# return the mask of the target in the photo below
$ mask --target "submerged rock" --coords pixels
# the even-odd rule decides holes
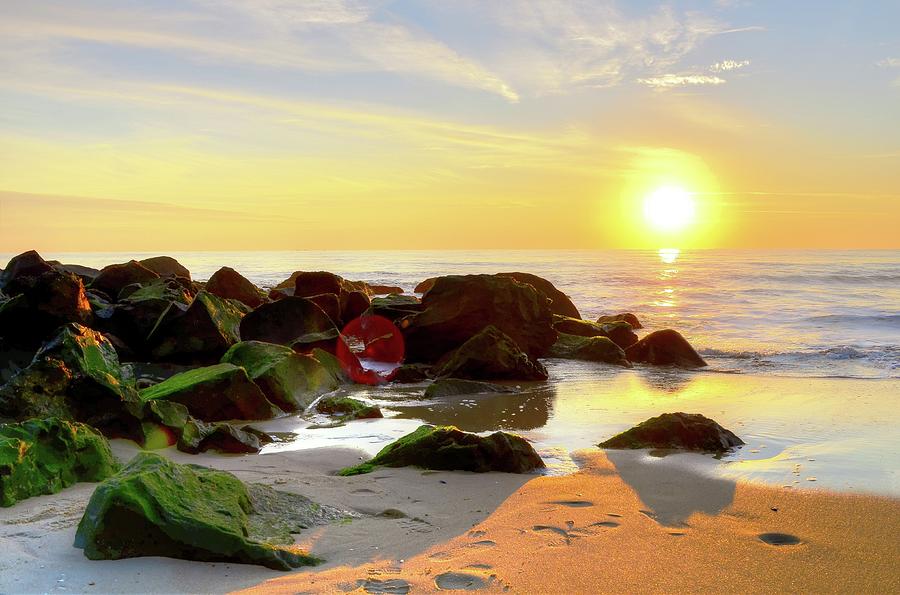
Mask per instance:
[[[340,416],[343,420],[356,419],[384,418],[379,407],[365,403],[357,399],[346,397],[325,397],[316,404],[316,409],[319,413]]]
[[[315,348],[322,348],[333,351],[339,332],[333,321],[318,305],[307,299],[300,297],[286,297],[275,302],[264,304],[245,316],[240,324],[240,336],[244,341],[251,340],[285,345],[301,352],[308,352]]]
[[[722,452],[745,443],[740,438],[714,421],[699,414],[688,414],[680,413],[666,413],[648,420],[599,444],[601,448],[624,449],[657,448],[662,449],[680,449],[713,452]]]
[[[518,282],[530,285],[543,294],[550,300],[550,308],[553,313],[559,315],[579,319],[581,318],[577,308],[567,296],[556,288],[551,282],[534,274],[518,272],[512,272],[510,273],[498,273],[496,276],[512,278]]]
[[[543,365],[522,352],[512,339],[494,326],[488,326],[445,357],[434,369],[435,377],[449,377],[480,380],[547,380],[547,372]]]
[[[626,356],[630,361],[660,365],[672,365],[689,368],[694,367],[702,367],[708,365],[705,361],[681,334],[674,330],[666,329],[651,333],[626,349]]]
[[[107,440],[93,428],[83,424],[52,418],[0,425],[0,506],[8,507],[19,501],[33,496],[55,493],[79,481],[94,482],[100,481],[114,474],[119,468],[111,452]]]
[[[222,363],[229,363],[244,368],[248,375],[265,394],[268,399],[286,412],[302,410],[308,406],[320,395],[338,388],[343,382],[342,375],[336,374],[334,368],[323,364],[313,355],[299,354],[285,346],[257,341],[244,341],[231,347],[222,358]]]
[[[455,349],[491,324],[507,335],[531,358],[543,357],[555,341],[557,334],[552,325],[553,319],[547,298],[529,285],[519,283],[512,279],[490,275],[456,275],[438,278],[422,299],[423,311],[404,320],[404,336],[406,341],[407,361],[418,362],[433,362]]]
[[[256,308],[267,301],[266,293],[257,287],[247,279],[229,267],[222,267],[212,275],[206,283],[205,290],[221,298],[235,299],[252,308]]]
[[[476,394],[499,393],[512,393],[517,392],[515,388],[508,386],[484,382],[454,378],[441,378],[429,385],[425,390],[424,394],[425,398],[440,398],[463,395]]]
[[[91,283],[89,288],[101,291],[111,297],[115,298],[125,286],[133,284],[144,284],[160,277],[161,276],[134,259],[126,263],[116,264],[105,266]]]
[[[626,358],[624,351],[610,339],[602,336],[586,337],[560,333],[557,342],[550,351],[549,357],[600,362],[618,365],[626,367],[632,367]]]
[[[234,419],[259,420],[272,418],[280,414],[280,410],[268,400],[263,392],[248,376],[245,369],[228,363],[223,363],[215,365],[191,370],[177,374],[157,384],[140,391],[140,398],[144,401],[163,399],[184,405],[193,416],[205,421],[220,421]]]
[[[438,470],[461,470],[478,472],[497,471],[515,473],[526,473],[546,466],[525,438],[503,432],[496,432],[486,437],[464,432],[453,426],[438,427],[423,425],[413,432],[388,445],[369,461],[360,465],[342,470],[339,475],[354,475],[371,472],[378,466],[398,467],[413,466]]]
[[[635,314],[631,313],[620,313],[622,314],[600,316],[596,321],[599,324],[604,324],[618,322],[626,322],[630,324],[633,329],[641,329],[643,326]]]
[[[194,298],[187,310],[163,323],[150,337],[151,353],[155,358],[166,361],[205,363],[217,362],[227,349],[240,340],[240,327],[244,312],[235,302],[218,297],[206,291],[201,291]]]
[[[95,491],[79,524],[74,543],[90,559],[118,559],[143,556],[160,556],[210,562],[230,562],[256,564],[279,570],[288,570],[302,566],[316,564],[320,561],[297,548],[291,535],[309,527],[337,520],[346,516],[339,511],[318,505],[301,496],[279,492],[266,487],[245,484],[229,473],[192,465],[179,465],[153,453],[139,453],[122,471],[102,483]]]

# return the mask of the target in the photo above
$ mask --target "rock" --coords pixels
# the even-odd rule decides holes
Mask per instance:
[[[342,420],[357,419],[384,418],[379,407],[365,403],[359,400],[347,397],[335,397],[324,397],[316,404],[316,409],[319,413],[339,416]]]
[[[340,299],[337,295],[330,293],[327,293],[305,298],[319,306],[328,316],[336,326],[341,324],[342,320]]]
[[[110,449],[107,440],[94,429],[83,424],[51,418],[47,419],[31,419],[25,422],[0,425],[0,506],[7,507],[32,496],[51,494],[80,481],[91,482],[100,481],[112,475],[119,469]]]
[[[567,296],[556,288],[552,283],[545,279],[529,273],[515,272],[509,273],[498,273],[497,276],[511,278],[521,283],[530,285],[543,294],[550,300],[550,308],[553,313],[559,315],[579,319],[581,318],[580,314],[575,306]]]
[[[601,336],[611,339],[615,344],[624,349],[638,341],[638,336],[634,333],[630,324],[623,321],[618,321],[600,324],[578,319],[554,316],[554,328],[560,333],[571,335],[587,337]]]
[[[99,273],[99,269],[75,264],[64,264],[57,261],[46,261],[49,263],[56,269],[61,271],[75,274],[81,279],[83,283],[89,283],[93,281]]]
[[[618,322],[628,322],[634,330],[644,328],[635,314],[631,313],[620,313],[622,314],[600,316],[596,321],[598,324],[602,324]]]
[[[716,452],[722,452],[745,443],[740,438],[714,421],[699,414],[688,414],[680,413],[666,413],[648,420],[598,445],[603,448],[626,449],[657,448],[662,449],[677,449]]]
[[[417,383],[422,382],[430,378],[431,370],[431,366],[426,364],[403,364],[394,370],[390,378],[390,382],[401,383]]]
[[[301,297],[309,297],[317,295],[329,293],[334,294],[340,297],[342,294],[353,290],[345,286],[343,278],[330,272],[319,271],[317,272],[299,272],[294,274],[294,296]]]
[[[220,421],[234,419],[259,420],[272,418],[280,414],[280,410],[269,401],[257,385],[252,382],[243,368],[227,363],[222,363],[177,374],[160,383],[140,391],[140,397],[142,401],[162,399],[183,404],[192,415],[204,421]]]
[[[488,326],[445,357],[435,366],[434,373],[435,377],[450,377],[466,379],[491,380],[547,380],[547,371],[541,363],[528,357],[512,339],[494,326]]]
[[[404,317],[416,314],[422,311],[423,307],[420,300],[414,296],[391,294],[384,297],[376,297],[371,300],[368,313],[384,317],[394,322]]]
[[[96,315],[98,319],[98,328],[117,336],[136,353],[146,354],[148,350],[148,343],[155,330],[166,328],[167,324],[185,314],[195,297],[175,278],[159,278],[141,286],[110,308],[109,312],[98,311]]]
[[[507,335],[531,358],[543,357],[556,340],[556,333],[552,325],[552,313],[547,299],[530,285],[521,284],[512,279],[487,275],[440,276],[422,298],[423,312],[403,320],[407,361],[428,363],[436,361],[449,351],[455,349],[491,324]]]
[[[301,411],[307,407],[320,395],[338,388],[343,383],[343,377],[335,373],[334,369],[324,365],[312,355],[299,354],[285,346],[255,341],[244,341],[233,346],[222,358],[222,363],[229,363],[244,368],[251,379],[263,392],[270,401],[286,412]]]
[[[192,465],[178,465],[156,454],[143,452],[134,457],[123,470],[98,486],[90,500],[76,532],[74,547],[82,548],[88,559],[118,559],[143,556],[160,556],[209,562],[226,562],[256,564],[279,570],[286,570],[316,563],[320,561],[295,547],[292,535],[311,526],[333,522],[341,518],[341,512],[314,503],[301,496],[277,492],[267,487],[244,484],[230,473]]]
[[[258,453],[262,445],[257,435],[223,422],[207,423],[191,418],[186,423],[178,440],[177,445],[178,450],[193,454],[210,450],[234,454],[253,454]]]
[[[9,296],[19,292],[12,288],[7,289],[7,287],[24,278],[34,277],[38,277],[53,270],[53,265],[43,259],[38,252],[31,250],[18,255],[9,260],[7,266],[0,274],[0,290],[4,290]]]
[[[133,260],[126,263],[105,266],[92,282],[89,288],[101,291],[112,297],[116,297],[125,286],[136,283],[144,284],[154,279],[158,279],[160,275],[146,267],[137,261]]]
[[[38,351],[30,365],[22,370],[0,389],[0,416],[20,420],[35,417],[54,417],[86,423],[98,428],[108,435],[133,437],[139,434],[141,404],[132,381],[124,375],[115,350],[111,343],[99,333],[81,325],[71,323],[61,328],[58,334]]]
[[[240,340],[240,329],[244,312],[235,302],[218,297],[206,291],[201,291],[195,297],[186,311],[168,320],[152,333],[148,341],[151,346],[150,352],[154,358],[167,361],[205,363],[217,362],[228,348]]]
[[[378,466],[396,467],[411,466],[439,470],[461,470],[479,472],[497,471],[515,473],[526,473],[545,466],[542,460],[527,441],[521,437],[503,432],[496,432],[486,437],[464,432],[453,426],[438,427],[423,425],[413,432],[386,446],[374,458],[363,464],[342,470],[339,475],[355,475],[370,472]]]
[[[585,337],[560,333],[557,342],[550,351],[549,357],[565,359],[581,360],[608,363],[627,367],[631,367],[622,349],[607,337]]]
[[[333,321],[319,306],[307,299],[300,297],[286,297],[278,301],[262,305],[244,317],[240,325],[240,335],[243,340],[253,340],[290,346],[297,351],[307,352],[315,348],[334,350],[334,345],[339,333]]]
[[[222,298],[235,299],[252,308],[256,308],[267,301],[266,294],[247,279],[229,267],[222,267],[212,275],[206,283],[205,290],[212,294]]]
[[[665,329],[651,333],[626,349],[626,356],[630,361],[660,365],[673,365],[686,368],[707,366],[705,360],[701,357],[681,334],[671,329]]]
[[[374,284],[376,285],[368,285],[369,292],[368,290],[369,295],[377,296],[377,295],[400,294],[404,293],[402,287]]]
[[[517,390],[512,387],[490,383],[456,378],[442,378],[437,380],[428,386],[424,393],[425,398],[430,399],[473,394],[504,393],[513,393]]]
[[[161,277],[180,277],[191,281],[191,274],[189,270],[172,257],[166,256],[158,256],[140,260],[139,263],[148,269],[154,272]]]
[[[347,293],[342,296],[341,303],[341,318],[343,323],[346,324],[366,313],[370,306],[370,301],[368,295],[364,292],[356,290]]]

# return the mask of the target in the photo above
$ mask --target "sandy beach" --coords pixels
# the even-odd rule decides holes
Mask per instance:
[[[244,480],[264,483],[362,513],[364,518],[299,534],[298,541],[326,561],[322,566],[284,573],[248,565],[203,563],[161,558],[89,561],[72,544],[75,528],[95,485],[81,483],[56,495],[33,498],[0,511],[0,539],[6,552],[0,561],[0,593],[223,592],[243,590],[261,593],[336,592],[422,592],[456,589],[521,592],[896,592],[900,587],[900,574],[895,563],[900,553],[900,502],[889,498],[776,488],[712,477],[642,452],[586,450],[572,454],[582,469],[573,475],[553,477],[496,473],[434,472],[410,468],[382,469],[370,475],[345,478],[332,475],[335,469],[357,462],[365,453],[348,449],[319,449],[254,456],[188,455],[169,449],[165,453],[175,460],[228,469]],[[127,459],[137,449],[126,441],[113,441],[118,457]]]

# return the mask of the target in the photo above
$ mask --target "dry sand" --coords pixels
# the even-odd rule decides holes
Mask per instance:
[[[297,538],[328,563],[286,574],[248,565],[202,563],[160,558],[143,558],[115,561],[88,561],[72,544],[75,528],[94,486],[83,483],[55,495],[30,499],[0,511],[0,593],[53,592],[222,592],[245,588],[258,593],[340,592],[356,590],[375,592],[417,592],[451,589],[547,593],[600,592],[900,592],[900,501],[886,498],[774,488],[716,478],[636,452],[584,451],[577,456],[583,470],[565,478],[392,469],[347,479],[329,474],[360,459],[358,450],[322,449],[252,456],[189,455],[167,450],[171,458],[229,470],[245,480],[268,483],[327,504],[355,509],[374,516],[310,531]],[[771,546],[759,537],[769,533],[782,534],[800,543]],[[134,446],[117,440],[113,447],[123,459],[134,453]]]

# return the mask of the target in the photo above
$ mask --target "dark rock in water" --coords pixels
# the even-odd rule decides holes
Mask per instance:
[[[488,326],[445,357],[435,366],[434,373],[435,377],[449,377],[480,380],[547,380],[547,372],[543,365],[522,352],[512,339],[494,326]]]
[[[552,315],[547,298],[529,285],[521,284],[512,279],[490,275],[440,276],[422,298],[423,312],[403,320],[408,362],[434,362],[473,337],[490,324],[509,336],[530,358],[543,357],[555,341],[557,334],[552,325]]]
[[[316,404],[316,409],[319,413],[340,416],[343,420],[356,419],[384,418],[379,407],[367,404],[359,400],[347,397],[324,397]]]
[[[245,484],[229,473],[192,465],[179,465],[153,453],[139,453],[122,471],[100,484],[93,494],[77,530],[74,546],[81,548],[89,559],[118,559],[143,556],[161,556],[191,560],[257,564],[281,571],[320,562],[294,547],[292,534],[309,527],[336,521],[346,516],[341,511],[318,505],[301,496],[277,492],[268,487]]]
[[[307,352],[315,348],[321,348],[333,351],[339,332],[333,321],[319,306],[307,299],[300,297],[287,297],[275,302],[264,304],[245,316],[240,325],[240,335],[243,340],[252,340],[285,345],[293,348],[297,351]]]
[[[456,378],[442,378],[437,380],[428,386],[424,393],[425,398],[441,398],[455,396],[475,394],[500,393],[513,393],[517,390],[513,387],[478,381],[468,380]]]
[[[453,426],[438,427],[423,425],[415,431],[386,446],[374,458],[363,464],[342,470],[339,475],[355,475],[372,471],[378,466],[398,467],[413,466],[438,470],[460,470],[480,472],[497,471],[515,473],[526,473],[546,466],[525,438],[503,432],[497,432],[486,437],[464,432]]]
[[[511,278],[521,283],[530,285],[543,294],[550,300],[550,309],[554,314],[578,319],[582,317],[575,306],[567,296],[556,288],[551,282],[538,276],[529,273],[515,272],[509,273],[498,273],[497,276]]]
[[[624,351],[609,338],[600,336],[586,337],[560,333],[557,342],[550,351],[549,357],[600,362],[618,365],[626,367],[632,367],[626,358]]]
[[[104,267],[90,285],[90,288],[102,291],[112,297],[116,297],[125,286],[136,283],[143,284],[160,277],[157,273],[149,269],[137,261],[133,260],[126,263],[111,265]]]
[[[244,368],[248,375],[265,394],[269,400],[284,411],[289,412],[305,409],[320,395],[338,388],[343,382],[342,375],[336,374],[334,369],[324,365],[312,355],[299,354],[285,346],[255,341],[244,341],[233,346],[222,358],[222,363],[228,363]]]
[[[98,332],[77,324],[67,324],[56,336],[39,350],[31,364],[13,377],[7,384],[0,388],[0,416],[20,420],[35,417],[52,417],[83,422],[98,428],[108,435],[133,437],[139,433],[141,403],[131,380],[124,375],[113,345]]]
[[[660,365],[673,365],[686,368],[707,366],[706,362],[696,351],[681,334],[674,330],[666,329],[651,333],[626,349],[626,356],[630,361]]]
[[[342,320],[344,324],[348,323],[364,314],[370,308],[370,301],[368,295],[364,292],[356,290],[347,293],[342,296],[341,305]]]
[[[180,277],[191,281],[191,275],[189,270],[172,257],[164,256],[158,256],[140,260],[139,263],[148,269],[154,272],[161,277]]]
[[[247,279],[229,267],[222,267],[212,275],[205,285],[205,290],[219,297],[238,300],[251,308],[255,308],[267,301],[266,294]]]
[[[342,321],[341,308],[340,300],[337,294],[326,293],[305,298],[319,306],[325,312],[335,325],[340,325]]]
[[[25,422],[0,425],[0,506],[7,507],[32,496],[51,494],[80,481],[93,482],[100,481],[112,475],[119,469],[110,449],[107,440],[94,429],[83,424],[51,418],[47,419],[31,419]]]
[[[624,349],[638,341],[638,337],[629,323],[622,321],[617,321],[600,324],[578,319],[554,316],[554,328],[560,333],[585,337],[607,337],[620,347]]]
[[[426,364],[404,364],[394,370],[393,374],[389,377],[391,381],[397,383],[417,383],[422,382],[430,378],[431,370],[431,366]]]
[[[140,391],[140,400],[147,401],[161,399],[183,404],[191,414],[204,421],[220,421],[234,419],[261,420],[277,416],[282,412],[269,401],[260,389],[248,376],[244,369],[227,363],[222,363],[177,374],[160,383]]]
[[[371,300],[368,313],[381,316],[394,322],[404,317],[416,314],[422,311],[423,307],[420,300],[416,297],[396,294],[391,294],[384,297],[376,297]]]
[[[206,363],[217,362],[228,348],[239,341],[241,336],[239,331],[244,312],[235,302],[215,296],[205,291],[200,291],[185,312],[160,325],[151,335],[148,341],[152,346],[150,352],[157,359],[168,361]]]
[[[688,414],[680,413],[666,413],[648,420],[598,445],[603,448],[624,449],[657,448],[662,449],[677,449],[716,452],[722,452],[745,443],[740,438],[714,421],[699,414]]]
[[[330,272],[319,271],[317,272],[303,272],[295,273],[294,282],[294,295],[298,297],[309,297],[322,294],[331,293],[339,296],[343,293],[351,290],[345,287],[343,278]]]
[[[414,289],[414,293],[424,294],[431,289],[434,285],[438,277],[431,277],[433,278],[428,278],[417,284]]]
[[[643,327],[636,315],[632,313],[621,313],[621,314],[601,316],[595,321],[599,324],[604,324],[618,322],[626,322],[630,324],[633,329],[641,329]]]

